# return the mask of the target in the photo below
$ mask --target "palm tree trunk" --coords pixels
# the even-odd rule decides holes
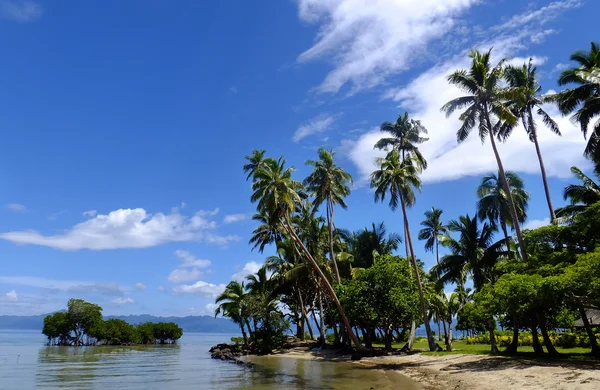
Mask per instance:
[[[451,319],[448,323],[448,332],[446,338],[446,345],[447,351],[452,351],[452,341],[453,337],[452,332],[452,322]]]
[[[583,324],[589,339],[591,348],[591,354],[595,356],[600,356],[600,349],[597,342],[596,337],[591,326],[584,306],[582,302],[578,298],[577,303],[578,310],[583,322]]]
[[[446,346],[448,346],[448,342],[447,337],[448,334],[447,330],[446,323],[443,319],[442,321],[444,332],[444,339]]]
[[[430,324],[428,320],[427,311],[423,289],[421,282],[419,269],[416,260],[413,247],[409,228],[409,224],[407,215],[406,206],[402,194],[400,197],[402,209],[404,220],[405,229],[407,241],[410,251],[410,256],[415,274],[419,295],[421,308],[422,313],[428,341],[430,351],[436,351],[436,346],[435,341],[432,336]]]
[[[526,261],[528,260],[525,246],[521,231],[519,220],[518,221],[515,205],[510,190],[503,165],[495,143],[495,135],[491,123],[488,110],[486,105],[485,110],[485,119],[486,119],[489,132],[488,137],[489,135],[490,140],[498,167],[501,181],[508,198],[509,205],[509,209],[519,244],[519,246],[523,260]]]
[[[501,218],[500,217],[500,222],[501,228],[503,232],[505,240],[507,251],[510,251],[510,235],[509,237],[507,226],[505,221]]]
[[[440,321],[438,318],[437,322],[438,332],[438,340],[441,341],[442,341],[442,337]]]
[[[247,335],[245,329],[243,320],[240,321],[240,326],[244,342],[244,345],[248,346],[248,342]]]
[[[304,244],[297,235],[287,218],[284,221],[284,225],[292,239],[303,251],[307,260],[319,277],[321,281],[337,308],[341,318],[345,326],[345,329],[356,348],[362,350],[363,348],[358,338],[353,333],[349,322],[333,288],[320,268],[317,263]]]
[[[329,234],[330,257],[333,264],[337,283],[341,282],[338,266],[335,257],[333,241],[333,223],[334,213],[333,204],[327,199],[327,221]]]
[[[437,235],[435,239],[436,247],[436,262],[439,267],[440,262],[439,264],[439,240],[438,242]]]
[[[545,194],[549,209],[550,213],[550,218],[551,222],[555,220],[556,217],[551,198],[545,168],[537,136],[536,130],[532,128],[528,130],[530,135],[531,133],[531,137],[535,146],[538,159],[540,165],[540,169],[542,177]],[[533,116],[531,111],[531,107],[528,107],[528,114],[530,118],[530,121],[533,121]]]
[[[320,292],[319,291],[318,296],[319,311],[320,313],[319,320],[320,340],[321,346],[324,347],[325,345],[326,339],[324,320],[324,313],[322,299]]]
[[[490,335],[490,339],[491,351],[493,353],[499,353],[499,349],[498,349],[495,337],[495,332],[494,334],[495,328],[495,322],[493,318],[488,321],[488,327]]]

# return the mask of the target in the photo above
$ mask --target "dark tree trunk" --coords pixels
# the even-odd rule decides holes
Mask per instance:
[[[536,130],[532,128],[528,130],[531,135],[531,138],[535,146],[536,152],[538,159],[543,182],[544,189],[547,202],[549,209],[551,221],[555,221],[556,217],[555,213],[551,199],[545,167],[543,160],[542,155],[537,136]],[[533,115],[531,111],[531,107],[528,107],[528,114],[532,122],[533,120]]]
[[[327,221],[329,233],[330,258],[333,264],[336,278],[336,283],[340,283],[341,281],[338,266],[335,257],[333,241],[333,224],[334,212],[333,205],[328,199],[326,200],[327,204]]]
[[[591,354],[595,356],[600,356],[600,349],[598,346],[597,340],[594,333],[589,321],[586,311],[582,302],[578,299],[577,304],[578,310],[583,322],[584,327],[590,341],[591,350]]]
[[[442,341],[442,336],[440,324],[440,320],[438,318],[437,322],[438,332],[438,340],[441,341]]]
[[[513,334],[511,342],[511,344],[505,349],[504,353],[511,354],[517,353],[518,347],[519,329],[518,324],[518,320],[516,315],[513,315]]]
[[[553,345],[549,336],[547,326],[546,320],[545,313],[541,312],[536,313],[539,323],[544,342],[547,350],[550,355],[559,355],[559,353]]]
[[[499,349],[498,349],[495,337],[495,332],[494,334],[495,328],[495,321],[492,317],[492,319],[488,320],[488,329],[490,334],[490,338],[491,352],[494,353],[499,353]]]
[[[539,341],[537,326],[538,328],[537,319],[534,315],[532,319],[533,323],[532,328],[531,327],[532,333],[532,340],[534,352],[538,354],[544,354],[543,348],[542,347]]]

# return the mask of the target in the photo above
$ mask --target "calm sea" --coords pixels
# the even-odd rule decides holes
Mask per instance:
[[[256,367],[251,369],[211,359],[208,350],[212,345],[229,341],[230,336],[222,334],[186,333],[177,345],[170,346],[128,347],[48,347],[44,345],[45,337],[36,331],[0,330],[0,390],[41,388],[46,389],[145,389],[350,389],[354,390],[371,389],[417,389],[416,384],[402,376],[381,371],[361,368],[349,363],[318,362],[285,358],[258,358]]]

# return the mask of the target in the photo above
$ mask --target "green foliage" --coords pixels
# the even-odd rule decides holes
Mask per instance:
[[[69,342],[71,330],[71,322],[66,312],[57,312],[44,318],[44,324],[42,333],[48,337],[49,344],[57,343],[60,345],[64,345]]]
[[[161,344],[174,343],[183,336],[183,331],[176,323],[172,322],[165,323],[162,322],[154,324],[154,336],[157,341]]]

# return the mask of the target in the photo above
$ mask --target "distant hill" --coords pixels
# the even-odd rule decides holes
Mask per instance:
[[[116,316],[107,316],[106,319],[115,318],[121,319],[135,325],[144,322],[175,322],[186,332],[223,333],[239,333],[239,327],[230,320],[222,318],[215,318],[211,316],[164,317],[159,317],[146,314],[140,315]],[[46,315],[24,316],[0,315],[0,329],[28,329],[41,330],[43,327],[43,320]]]

